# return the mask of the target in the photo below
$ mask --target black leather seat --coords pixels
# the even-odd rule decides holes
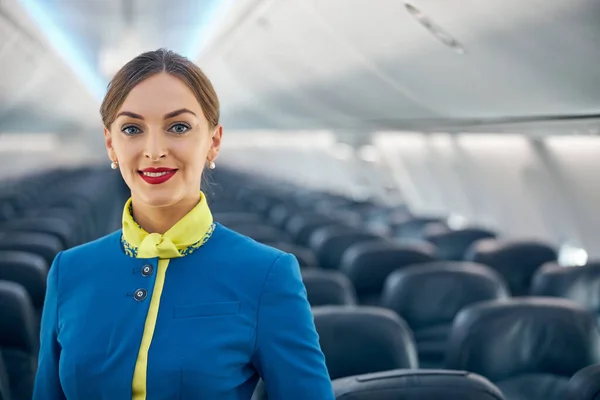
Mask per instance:
[[[577,372],[569,381],[569,392],[570,396],[567,400],[600,400],[600,364],[595,364],[584,368]]]
[[[494,238],[497,236],[492,232],[484,229],[474,228],[466,228],[458,230],[428,231],[424,234],[424,239],[434,244],[437,248],[438,257],[443,260],[448,260],[459,261],[464,260],[465,254],[472,244],[478,240]]]
[[[490,266],[499,272],[504,278],[509,286],[513,296],[527,295],[529,292],[532,278],[536,270],[543,264],[557,260],[557,254],[555,249],[545,243],[534,241],[503,241],[495,239],[484,239],[476,242],[467,252],[465,260],[481,263]]]
[[[320,339],[320,345],[326,358],[327,366],[331,379],[395,369],[418,369],[417,353],[412,333],[406,323],[395,313],[389,310],[371,307],[324,306],[313,308],[315,323]]]
[[[10,400],[13,398],[10,389],[10,382],[7,369],[5,364],[3,355],[0,349],[0,400]]]
[[[14,219],[3,224],[1,228],[5,229],[23,232],[34,232],[50,234],[57,237],[60,241],[63,248],[69,248],[76,245],[76,236],[75,238],[76,229],[65,220],[60,218],[37,216],[35,217],[31,217]]]
[[[231,228],[241,234],[249,237],[253,239],[258,242],[265,243],[271,243],[273,242],[290,240],[288,236],[283,232],[276,228],[268,225],[248,224],[240,224]]]
[[[394,272],[387,278],[382,295],[382,306],[396,311],[408,324],[413,331],[417,344],[421,368],[443,368],[448,338],[454,318],[461,309],[478,302],[509,298],[509,292],[501,276],[490,268],[482,265],[468,262],[457,262],[441,261],[409,267]]]
[[[22,286],[14,282],[0,281],[0,348],[7,371],[11,393],[14,400],[31,400],[33,393],[33,385],[35,377],[37,353],[39,349],[38,336],[35,330],[35,319],[33,307],[28,294]]]
[[[309,245],[310,238],[313,233],[321,227],[330,226],[341,226],[343,223],[321,214],[311,213],[301,213],[292,216],[288,221],[285,228],[292,238],[295,243],[305,246]]]
[[[315,269],[306,269],[302,271],[302,279],[307,291],[308,300],[311,306],[338,305],[355,305],[357,302],[355,291],[349,279],[343,274],[339,272]]]
[[[429,248],[422,246],[411,246],[388,242],[367,242],[354,245],[345,252],[341,262],[341,271],[347,275],[355,288],[360,304],[380,305],[381,293],[386,279],[392,272],[410,265],[430,262],[436,260],[433,245]]]
[[[72,247],[86,242],[94,238],[95,226],[94,228],[93,220],[86,215],[88,211],[79,210],[71,208],[61,207],[43,207],[31,210],[27,213],[27,217],[33,219],[41,217],[44,218],[48,217],[52,219],[58,219],[64,221],[71,231],[68,247]]]
[[[571,376],[584,367],[600,362],[600,337],[594,314],[570,300],[554,298],[532,297],[480,303],[465,309],[459,313],[454,322],[450,337],[446,361],[446,368],[466,370],[482,375],[494,382],[502,391],[507,400],[564,400],[568,398],[568,383]]]
[[[34,308],[36,312],[37,322],[40,322],[46,289],[46,279],[49,266],[41,256],[34,254],[21,252],[5,251],[0,251],[0,280],[16,282],[25,288],[32,302]],[[36,324],[36,332],[38,327]]]
[[[399,221],[392,224],[391,228],[395,237],[399,238],[414,239],[423,239],[424,229],[432,223],[445,225],[445,221],[443,218],[435,216],[414,216],[406,218],[404,221]]]
[[[346,227],[334,226],[327,226],[316,230],[310,239],[309,246],[316,254],[320,266],[325,269],[339,269],[342,258],[347,249],[356,244],[365,242],[380,241],[384,238],[375,234],[360,230],[350,229]]]
[[[65,249],[58,238],[52,235],[44,233],[22,232],[0,232],[0,250],[10,250],[27,252],[37,254],[43,257],[49,266],[51,265],[55,257],[60,251]]]
[[[214,213],[213,215],[214,221],[231,228],[235,230],[235,226],[237,225],[260,224],[264,224],[260,215],[254,213],[242,212],[222,212],[220,213]]]
[[[600,261],[577,267],[562,267],[555,263],[548,263],[542,266],[535,274],[532,281],[531,294],[535,296],[541,296],[560,297],[570,299],[593,311],[600,316]]]
[[[275,205],[268,211],[268,215],[267,217],[269,221],[279,228],[284,229],[287,224],[289,220],[294,214],[294,213],[299,212],[299,207],[293,204],[285,203],[280,203]]]
[[[335,397],[339,400],[505,400],[499,389],[486,379],[476,374],[462,371],[440,370],[395,370],[385,372],[355,376],[338,379],[333,382]]]

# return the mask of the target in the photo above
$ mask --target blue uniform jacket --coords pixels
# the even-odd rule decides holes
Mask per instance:
[[[297,261],[294,256],[260,244],[217,223],[211,237],[204,245],[185,257],[172,259],[166,273],[158,311],[146,362],[146,400],[249,400],[260,375],[264,379],[270,400],[331,400],[334,396]],[[35,384],[34,400],[132,400],[132,381],[155,281],[158,258],[132,258],[123,251],[120,230],[98,240],[60,253],[50,269],[42,321],[39,366]]]

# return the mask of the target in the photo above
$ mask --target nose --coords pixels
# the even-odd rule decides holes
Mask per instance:
[[[165,158],[168,153],[166,143],[163,136],[160,132],[150,132],[147,136],[144,153],[144,157],[153,161],[158,161],[163,158]]]

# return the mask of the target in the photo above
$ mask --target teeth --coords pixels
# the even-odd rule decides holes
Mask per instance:
[[[170,172],[143,172],[142,171],[143,175],[151,177],[159,177],[167,174]]]

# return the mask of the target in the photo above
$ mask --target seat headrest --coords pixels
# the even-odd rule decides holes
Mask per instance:
[[[313,308],[314,320],[331,379],[401,368],[413,369],[418,367],[416,347],[411,331],[404,321],[392,311],[374,307],[323,306]]]
[[[42,309],[46,290],[46,281],[48,266],[44,258],[38,255],[29,253],[12,251],[4,251],[0,250],[0,280],[12,281],[21,284],[27,291],[32,301],[35,308]]]
[[[333,381],[334,392],[337,400],[437,400],[441,399],[448,400],[505,400],[499,389],[482,376],[464,371],[440,370],[394,370],[378,373],[368,374],[338,379]]]
[[[357,243],[372,241],[382,240],[383,238],[373,233],[346,227],[334,226],[328,226],[320,228],[311,236],[309,246],[315,252],[322,267],[328,269],[338,269],[343,255],[348,248]]]
[[[241,234],[249,237],[260,243],[267,243],[282,240],[284,241],[289,240],[288,236],[283,232],[278,229],[268,225],[264,224],[237,224],[231,227],[227,227]]]
[[[302,245],[308,245],[311,236],[314,231],[322,227],[329,226],[336,226],[345,225],[340,222],[323,214],[315,213],[306,213],[296,214],[289,219],[286,225],[285,229],[296,242]]]
[[[27,232],[10,231],[6,232],[0,232],[0,250],[5,250],[30,252],[41,255],[49,265],[51,265],[57,253],[65,249],[64,248],[60,240],[55,236],[50,234],[33,232]]]
[[[445,224],[445,219],[437,216],[412,216],[403,221],[399,221],[393,224],[392,228],[396,237],[403,238],[422,239],[423,231],[428,224],[435,223]]]
[[[0,348],[9,348],[21,350],[29,354],[36,354],[38,350],[34,309],[29,296],[24,287],[17,283],[13,282],[0,280],[0,303],[2,306],[2,311],[0,314]]]
[[[446,360],[446,368],[468,370],[485,376],[495,382],[516,376],[537,373],[570,376],[580,369],[588,365],[600,362],[600,333],[597,328],[595,315],[581,306],[569,300],[556,298],[533,297],[529,298],[514,298],[509,300],[484,302],[465,308],[457,315],[451,330]]]
[[[439,259],[460,261],[464,259],[465,254],[471,245],[477,241],[483,239],[488,239],[496,237],[495,233],[484,229],[474,228],[466,228],[459,230],[451,230],[441,231],[438,229],[434,231],[429,230],[424,234],[424,239],[432,243],[437,247]]]
[[[345,252],[341,261],[341,269],[351,280],[359,296],[367,294],[377,294],[381,292],[384,283],[389,274],[398,269],[411,265],[429,262],[436,260],[434,247],[427,247],[419,245],[406,245],[390,242],[380,241],[382,242],[368,242],[356,244],[351,247]]]
[[[215,221],[227,226],[234,226],[240,224],[264,224],[260,215],[254,213],[244,212],[216,212],[212,214]]]
[[[419,329],[442,324],[451,324],[458,312],[468,305],[478,302],[490,300],[507,298],[510,294],[501,276],[490,268],[477,263],[463,262],[440,261],[408,267],[394,272],[387,278],[382,295],[382,305],[395,311],[406,321],[412,329]]]
[[[525,295],[529,293],[532,276],[539,267],[545,263],[558,260],[556,250],[549,245],[536,241],[503,241],[496,239],[483,239],[475,242],[467,251],[465,257],[466,260],[480,263],[490,266],[499,272],[505,279],[508,284],[512,294],[515,296]]]
[[[600,313],[600,263],[591,263],[583,266],[575,267],[565,267],[561,266],[556,263],[546,263],[535,274],[532,281],[531,294],[537,296],[561,297],[573,300],[587,308],[593,310],[597,313]]]
[[[577,372],[569,381],[569,387],[570,395],[569,400],[596,400],[600,399],[600,364],[595,364],[584,368]]]
[[[308,300],[311,306],[336,305],[355,305],[357,302],[355,291],[350,281],[345,275],[340,272],[314,269],[306,269],[302,271],[302,279],[307,291]]]

